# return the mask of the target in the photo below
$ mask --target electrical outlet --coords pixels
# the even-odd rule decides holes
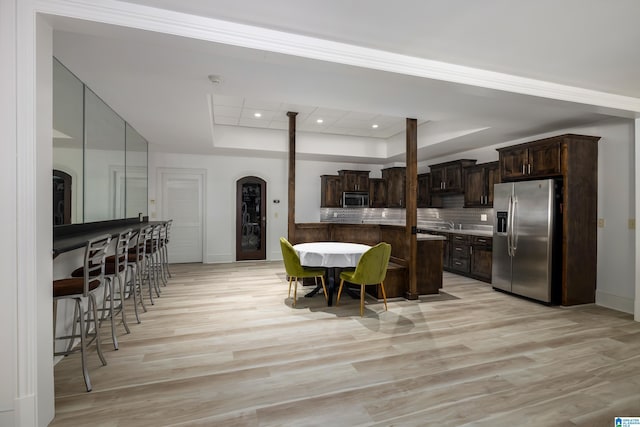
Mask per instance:
[[[603,218],[599,218],[597,224],[598,228],[604,228],[605,226],[605,219]]]
[[[480,217],[480,221],[487,221],[487,214],[481,214]]]
[[[636,223],[635,218],[632,218],[628,220],[628,228],[632,230],[634,230],[636,227]]]

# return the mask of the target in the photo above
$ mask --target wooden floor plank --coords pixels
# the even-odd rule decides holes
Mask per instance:
[[[484,282],[445,273],[443,292],[437,296],[422,296],[419,301],[392,300],[386,313],[381,302],[368,297],[364,317],[359,317],[359,300],[343,298],[339,306],[327,307],[322,295],[304,298],[309,289],[299,285],[296,308],[287,296],[287,283],[281,262],[246,262],[216,265],[190,264],[171,265],[173,277],[139,323],[131,325],[131,335],[119,328],[120,351],[110,349],[108,321],[101,329],[108,366],[101,366],[94,349],[88,353],[93,392],[85,393],[78,354],[64,358],[55,368],[56,416],[51,426],[251,426],[302,425],[396,426],[451,425],[611,426],[614,416],[640,416],[640,325],[629,315],[593,305],[573,307],[549,307],[495,291]]]

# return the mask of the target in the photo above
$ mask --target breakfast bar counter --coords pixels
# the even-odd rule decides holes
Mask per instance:
[[[163,221],[146,221],[140,222],[137,218],[129,219],[79,224],[66,225],[54,227],[53,236],[53,246],[52,253],[54,258],[62,253],[67,252],[84,247],[89,239],[105,234],[115,237],[124,230],[131,229],[135,232],[148,225],[161,224]]]

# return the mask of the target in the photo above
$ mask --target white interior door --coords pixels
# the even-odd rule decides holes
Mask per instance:
[[[163,220],[173,219],[170,235],[169,252],[169,263],[203,262],[203,244],[204,228],[203,219],[204,173],[182,172],[161,172],[162,197],[161,216]]]

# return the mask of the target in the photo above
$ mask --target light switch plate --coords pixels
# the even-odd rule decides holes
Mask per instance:
[[[480,220],[483,221],[487,221],[487,214],[481,214],[480,216]]]
[[[605,226],[605,219],[603,218],[599,218],[597,224],[598,228],[604,228]]]

